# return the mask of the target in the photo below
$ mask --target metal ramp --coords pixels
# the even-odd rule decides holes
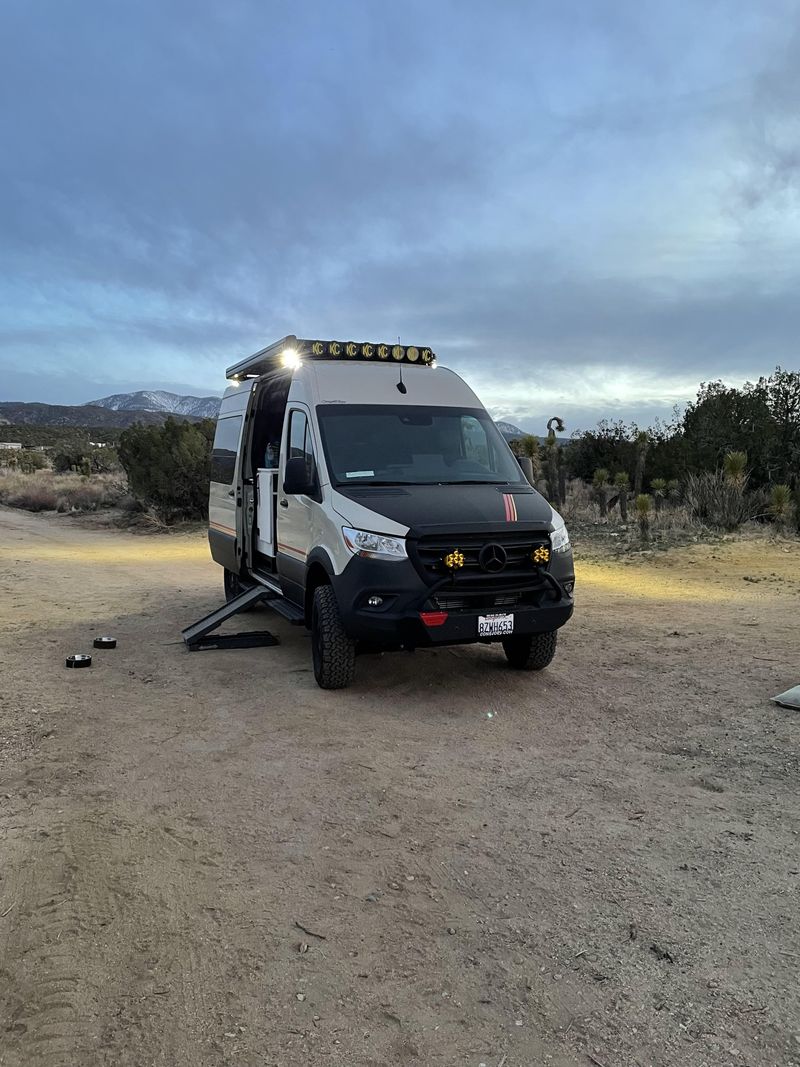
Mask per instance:
[[[279,643],[277,639],[267,631],[261,631],[239,634],[207,636],[229,618],[265,597],[275,596],[271,589],[258,585],[248,589],[222,606],[182,631],[182,637],[189,651],[211,648],[231,648],[254,647],[258,645],[274,645]]]

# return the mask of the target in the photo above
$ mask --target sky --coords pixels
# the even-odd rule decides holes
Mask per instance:
[[[469,381],[493,414],[538,433],[554,413],[566,419],[568,432],[611,417],[646,425],[694,397],[700,382],[720,378],[735,385],[800,360],[800,0],[630,0],[314,0],[4,0],[0,6],[0,400],[78,403],[128,389],[162,388],[202,395],[223,391],[225,366],[285,335],[424,344]]]

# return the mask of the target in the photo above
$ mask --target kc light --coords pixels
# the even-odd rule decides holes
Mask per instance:
[[[464,566],[465,560],[464,554],[457,548],[445,556],[443,560],[445,567],[452,571],[459,569]]]
[[[541,564],[549,562],[550,558],[550,549],[542,545],[538,546],[532,551],[531,556],[532,561],[536,564]]]
[[[300,355],[294,349],[286,348],[281,354],[281,362],[284,368],[290,369],[294,369],[300,366],[301,360]]]
[[[554,553],[564,554],[570,551],[571,547],[569,536],[564,520],[559,513],[553,510],[553,527],[550,534],[551,548]]]
[[[382,560],[402,560],[407,558],[406,544],[404,539],[356,529],[344,527],[342,531],[345,544],[352,553],[361,557]]]

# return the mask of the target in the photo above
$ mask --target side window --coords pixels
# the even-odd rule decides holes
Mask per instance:
[[[303,459],[308,477],[312,478],[315,468],[312,439],[307,417],[305,413],[298,410],[291,411],[289,433],[289,448],[288,459]]]
[[[220,483],[229,484],[233,482],[236,464],[236,459],[242,421],[242,415],[224,417],[218,419],[212,451],[211,460],[211,481]]]
[[[486,432],[480,421],[473,416],[466,416],[461,417],[461,428],[465,458],[478,463],[492,470],[489,443]]]

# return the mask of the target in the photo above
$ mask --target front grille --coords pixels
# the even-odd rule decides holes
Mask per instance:
[[[550,548],[549,536],[543,531],[524,532],[497,532],[422,536],[412,547],[412,554],[416,565],[429,585],[436,585],[437,601],[451,596],[470,597],[491,592],[495,599],[496,606],[502,606],[497,598],[506,597],[509,606],[513,606],[512,598],[540,589],[546,584],[542,574],[543,565],[534,563],[531,557],[536,548]],[[501,546],[507,556],[505,564],[500,571],[487,571],[481,562],[481,552],[489,545]],[[449,570],[443,559],[457,548],[464,556],[463,566],[453,571]]]

